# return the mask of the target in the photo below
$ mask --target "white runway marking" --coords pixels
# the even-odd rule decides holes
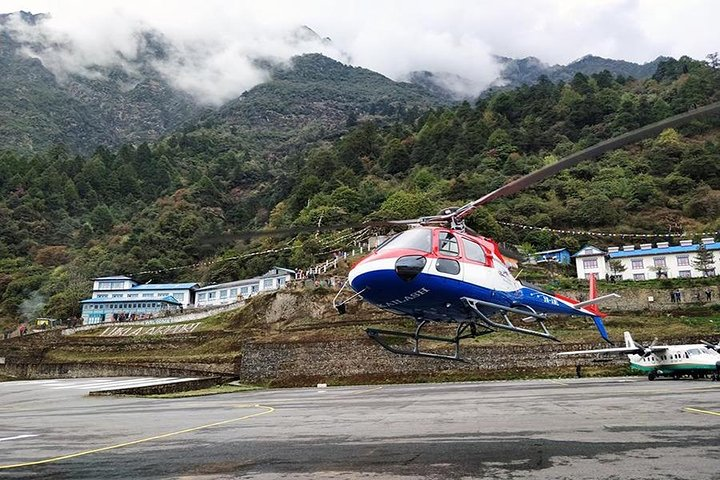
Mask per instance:
[[[39,435],[29,434],[22,434],[24,435],[19,435],[11,437],[0,438],[0,442],[19,439],[32,437],[36,437]]]
[[[51,390],[86,390],[90,391],[99,390],[110,390],[133,387],[154,386],[154,385],[175,383],[193,380],[198,378],[173,377],[155,378],[157,377],[141,378],[99,378],[95,379],[89,378],[32,381],[32,384]]]

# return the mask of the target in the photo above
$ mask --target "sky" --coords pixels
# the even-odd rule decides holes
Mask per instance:
[[[700,59],[720,49],[720,35],[715,24],[720,16],[720,2],[709,0],[439,0],[248,0],[244,1],[136,0],[0,0],[0,12],[26,11],[52,14],[40,27],[29,29],[15,22],[13,34],[25,40],[53,44],[53,48],[26,50],[25,54],[37,57],[60,78],[65,74],[99,75],[92,65],[111,66],[118,65],[133,71],[132,61],[144,44],[140,31],[157,31],[174,46],[168,57],[153,64],[174,86],[209,104],[219,105],[269,78],[253,61],[261,57],[284,61],[297,54],[319,52],[348,64],[369,68],[401,82],[413,71],[435,71],[450,82],[454,74],[468,80],[446,84],[460,94],[475,95],[496,79],[500,69],[492,55],[515,57],[534,56],[549,64],[566,64],[588,54],[643,63],[662,55],[677,57],[685,55]],[[326,42],[296,36],[297,29],[304,25],[332,41]]]

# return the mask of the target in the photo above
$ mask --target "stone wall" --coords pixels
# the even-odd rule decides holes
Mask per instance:
[[[603,295],[611,293],[617,293],[622,297],[609,299],[598,304],[601,311],[608,313],[643,312],[661,312],[708,305],[720,305],[720,286],[680,288],[682,302],[678,303],[671,302],[670,295],[673,289],[623,289],[613,290],[611,283],[603,283],[598,295]],[[588,299],[588,291],[559,291],[560,294],[577,299]],[[705,292],[708,287],[711,291],[712,299],[707,303]]]
[[[251,343],[244,345],[242,359],[237,374],[242,382],[290,386],[310,386],[319,383],[368,383],[398,381],[429,381],[435,379],[483,379],[508,378],[540,373],[573,372],[577,364],[592,365],[592,359],[587,357],[560,357],[555,354],[564,351],[606,347],[606,344],[570,344],[544,343],[522,346],[473,347],[465,344],[462,351],[465,362],[397,355],[386,351],[368,338],[349,341],[283,344],[279,343]],[[605,365],[621,368],[628,364],[625,356],[609,357]]]

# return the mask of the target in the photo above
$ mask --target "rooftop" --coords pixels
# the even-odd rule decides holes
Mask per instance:
[[[199,285],[196,283],[179,283],[175,284],[145,284],[132,286],[130,290],[167,290],[190,289]]]
[[[699,244],[692,244],[694,245],[678,246],[671,246],[659,248],[639,249],[628,251],[620,251],[609,253],[609,258],[623,258],[640,256],[659,255],[663,254],[686,253],[696,252],[699,248]],[[720,242],[714,242],[712,243],[705,244],[705,248],[710,251],[715,250],[720,250]]]
[[[176,304],[180,305],[181,303],[177,301],[173,296],[167,296],[161,299],[154,299],[126,298],[94,298],[82,300],[80,302],[81,304],[92,303],[108,304],[109,303],[139,303],[162,302]]]

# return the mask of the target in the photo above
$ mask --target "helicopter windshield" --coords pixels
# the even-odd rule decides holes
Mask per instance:
[[[399,234],[386,242],[377,248],[377,251],[393,249],[409,249],[418,250],[429,253],[432,251],[432,230],[424,228],[415,228]]]

